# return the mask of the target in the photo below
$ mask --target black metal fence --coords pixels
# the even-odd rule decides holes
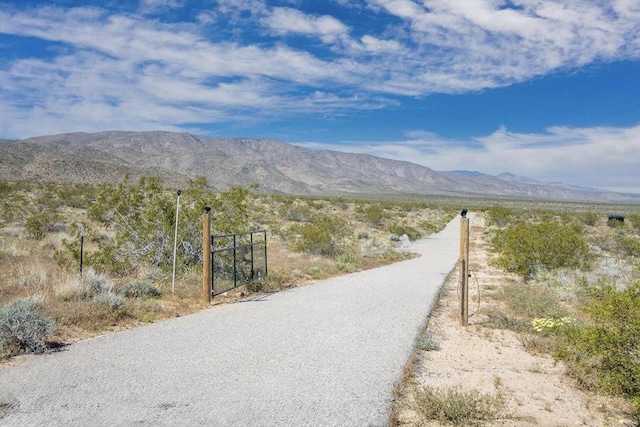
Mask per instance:
[[[252,232],[211,236],[211,265],[212,270],[211,281],[212,296],[218,295],[241,286],[246,285],[267,276],[267,238],[265,229]]]

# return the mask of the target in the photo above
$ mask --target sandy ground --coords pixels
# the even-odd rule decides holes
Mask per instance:
[[[427,326],[427,333],[435,338],[440,346],[439,350],[417,352],[413,368],[414,372],[403,391],[397,407],[400,409],[399,425],[434,426],[440,424],[421,420],[411,408],[412,404],[411,390],[417,387],[428,387],[442,389],[476,390],[483,394],[496,398],[502,404],[501,419],[487,425],[512,426],[608,426],[634,425],[620,412],[621,402],[586,393],[578,389],[574,381],[565,375],[565,367],[560,363],[555,363],[552,357],[527,353],[517,334],[508,330],[494,329],[483,325],[483,313],[501,304],[491,298],[491,293],[500,286],[518,279],[488,265],[488,245],[484,240],[484,216],[477,215],[471,229],[470,268],[474,275],[470,282],[470,313],[478,312],[469,320],[469,327],[461,327],[459,318],[458,275],[453,273],[444,285],[440,299]],[[479,307],[477,302],[478,288],[481,296]]]

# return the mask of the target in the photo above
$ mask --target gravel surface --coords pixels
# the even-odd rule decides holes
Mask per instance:
[[[386,426],[393,385],[400,377],[417,335],[426,320],[438,291],[459,256],[459,219],[455,218],[443,232],[410,245],[409,250],[421,253],[422,257],[297,288],[240,303],[218,306],[193,314],[91,339],[74,344],[57,353],[25,357],[16,364],[0,367],[0,426],[195,426]]]

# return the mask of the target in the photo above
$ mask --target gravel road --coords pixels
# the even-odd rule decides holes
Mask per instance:
[[[442,232],[412,244],[410,250],[421,253],[422,257],[265,296],[246,302],[217,306],[197,313],[91,339],[74,344],[57,353],[26,357],[11,365],[0,366],[0,426],[172,426],[386,426],[393,385],[400,377],[418,332],[426,320],[440,287],[459,257],[459,219],[455,218]]]

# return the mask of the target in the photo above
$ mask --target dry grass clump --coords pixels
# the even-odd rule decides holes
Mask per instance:
[[[414,395],[416,412],[420,414],[423,419],[436,421],[443,425],[466,426],[478,426],[497,419],[501,416],[502,401],[496,397],[482,394],[476,390],[463,390],[459,388],[437,389],[427,387],[416,390]]]
[[[89,299],[99,295],[109,294],[113,293],[114,287],[113,281],[103,274],[96,273],[91,267],[82,277],[74,276],[69,277],[65,284],[59,286],[54,289],[54,293],[56,297],[64,301],[83,300]]]

